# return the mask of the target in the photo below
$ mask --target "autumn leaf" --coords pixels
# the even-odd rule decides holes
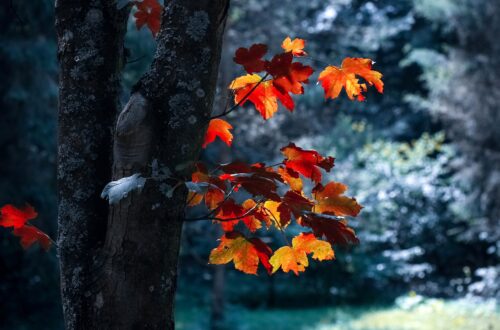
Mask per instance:
[[[374,85],[379,93],[383,93],[384,84],[381,79],[383,75],[379,72],[372,70],[372,60],[363,58],[346,58],[342,63],[341,68],[334,66],[329,66],[320,73],[319,80],[325,92],[325,98],[329,98],[334,99],[338,97],[343,88],[345,88],[346,93],[352,101],[355,97],[360,101],[366,100],[365,99],[363,92],[367,91],[367,85],[359,82],[358,76],[363,78],[369,85]]]
[[[294,56],[299,57],[305,56],[308,54],[303,50],[305,46],[305,40],[297,38],[293,40],[289,37],[287,37],[283,42],[281,46],[282,48],[286,52],[291,52]]]
[[[216,222],[220,223],[221,227],[224,232],[232,232],[237,225],[240,221],[241,216],[245,214],[245,209],[240,205],[236,203],[234,199],[230,198],[221,203],[219,207],[219,210],[216,217]]]
[[[299,193],[294,191],[288,191],[283,197],[280,205],[278,209],[282,217],[286,214],[287,219],[292,214],[297,220],[301,217],[303,213],[311,211],[312,207],[314,206],[314,202],[310,200],[306,197]]]
[[[277,182],[281,182],[282,180],[280,175],[271,169],[267,169],[264,164],[257,163],[250,166],[237,162],[221,166],[221,170],[227,174],[221,176],[221,178],[229,181],[233,186],[242,188],[254,196],[262,196],[268,199],[277,201],[281,200],[277,192]]]
[[[234,128],[229,123],[224,120],[220,119],[212,119],[209,124],[205,137],[203,145],[203,148],[206,148],[207,145],[215,141],[216,137],[218,137],[225,143],[230,147],[233,139],[233,134],[229,131]]]
[[[277,171],[281,176],[285,183],[287,183],[293,191],[300,192],[303,190],[303,183],[298,172],[290,168],[280,166]]]
[[[204,187],[200,187],[198,191],[190,190],[187,199],[187,206],[194,206],[200,204],[205,198],[205,203],[208,209],[211,210],[215,209],[224,199],[226,186],[223,180],[222,180],[217,176],[208,175],[208,170],[205,165],[201,163],[196,163],[196,169],[191,176],[192,183],[200,185],[204,184]]]
[[[304,150],[301,148],[296,146],[292,143],[281,149],[281,151],[285,157],[284,163],[286,167],[299,173],[315,182],[321,182],[322,176],[320,169],[321,168],[329,172],[334,165],[334,158],[321,156],[317,151],[311,150]]]
[[[252,233],[256,231],[262,227],[262,221],[265,220],[265,216],[260,209],[258,204],[252,199],[248,199],[241,204],[244,210],[244,214],[248,214],[242,218],[242,221],[248,229]]]
[[[272,250],[267,245],[257,238],[248,239],[242,234],[238,232],[230,232],[221,237],[219,246],[211,251],[209,258],[209,263],[214,264],[226,264],[233,261],[236,269],[248,274],[257,274],[259,262],[262,263],[266,270],[270,271],[269,257],[271,256]]]
[[[357,216],[363,207],[357,203],[356,199],[347,197],[343,195],[348,188],[347,186],[341,183],[331,182],[325,186],[318,184],[312,191],[314,197],[317,202],[313,209],[314,212],[319,213],[330,213],[337,216]]]
[[[266,69],[273,77],[273,86],[283,94],[291,93],[296,95],[305,93],[304,92],[303,84],[309,83],[309,78],[314,71],[312,67],[304,65],[299,62],[293,62],[293,54],[291,53],[285,53],[274,56],[272,60],[266,64]]]
[[[255,44],[248,48],[241,48],[237,49],[235,53],[234,62],[243,66],[246,71],[250,74],[263,71],[265,67],[265,61],[261,58],[267,53],[268,47],[263,44]]]
[[[347,225],[347,220],[338,217],[333,215],[312,213],[313,212],[306,212],[301,218],[299,222],[302,226],[310,227],[318,238],[325,237],[327,241],[333,244],[347,245],[352,244],[358,244],[359,240],[356,236],[354,230]]]
[[[47,251],[51,245],[51,239],[45,233],[33,226],[28,225],[28,221],[35,219],[38,215],[34,208],[28,205],[20,209],[12,205],[9,204],[4,206],[0,210],[0,226],[8,228],[12,227],[14,235],[20,238],[20,242],[23,248],[26,249],[37,242]]]
[[[275,88],[272,81],[263,81],[259,75],[254,74],[236,78],[231,84],[229,88],[233,90],[235,95],[235,103],[243,106],[248,101],[254,104],[255,108],[265,120],[271,118],[278,110],[278,100],[290,111],[293,111],[295,105],[293,100],[288,93],[282,93]]]
[[[279,210],[281,203],[276,201],[269,200],[264,203],[264,209],[266,214],[269,218],[271,223],[275,224],[276,227],[280,229],[284,229],[288,225],[290,221],[290,217],[286,217],[286,215],[282,217]]]
[[[136,25],[137,29],[141,29],[145,24],[149,28],[155,38],[159,31],[161,22],[161,15],[163,7],[158,3],[158,0],[143,0],[141,1],[135,1],[134,3],[137,8],[137,12],[134,13],[134,17],[136,18]]]
[[[10,204],[3,206],[0,210],[0,226],[8,228],[8,227],[19,228],[23,227],[26,223],[28,221],[36,218],[38,215],[32,206],[28,205],[20,209]]]
[[[20,243],[24,249],[28,249],[32,245],[37,242],[41,245],[44,250],[48,251],[51,246],[51,241],[49,237],[44,233],[38,229],[32,226],[27,225],[22,227],[14,229],[13,234],[20,238]]]
[[[275,251],[269,262],[273,267],[272,272],[274,273],[280,268],[285,272],[293,271],[297,276],[299,272],[305,271],[305,268],[309,266],[308,254],[312,254],[312,258],[321,261],[326,260],[330,260],[334,258],[334,252],[329,242],[319,240],[311,233],[301,233],[292,240],[292,247],[288,246],[282,247]]]

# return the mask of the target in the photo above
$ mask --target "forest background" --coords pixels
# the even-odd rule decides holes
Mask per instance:
[[[206,265],[218,233],[207,223],[189,223],[184,228],[177,298],[177,328],[182,329],[289,329],[445,329],[493,329],[499,329],[500,269],[500,84],[500,42],[500,2],[483,0],[327,0],[233,0],[223,50],[216,110],[224,107],[228,82],[242,73],[232,60],[235,49],[255,43],[278,45],[287,36],[304,38],[315,61],[337,64],[346,56],[367,57],[376,60],[376,69],[384,74],[385,94],[371,92],[366,103],[349,102],[346,98],[325,102],[320,85],[312,88],[298,101],[294,115],[282,110],[264,125],[251,107],[239,109],[229,117],[237,137],[231,150],[222,143],[213,144],[202,154],[205,162],[237,160],[272,163],[281,156],[275,151],[292,140],[305,149],[312,148],[337,158],[330,178],[347,183],[365,209],[352,223],[362,243],[358,246],[337,251],[337,261],[313,264],[300,278],[292,274],[248,276],[222,266]],[[0,155],[0,204],[34,205],[40,214],[39,225],[54,237],[56,232],[56,172],[57,64],[53,1],[5,0],[0,7]],[[62,329],[57,256],[54,250],[49,255],[35,247],[24,253],[14,236],[0,230],[0,329]],[[123,79],[124,101],[132,84],[150,64],[155,44],[148,30],[136,30],[132,19],[127,36],[128,61]]]

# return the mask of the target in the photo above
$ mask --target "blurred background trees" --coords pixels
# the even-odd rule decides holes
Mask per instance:
[[[251,107],[239,109],[230,120],[236,130],[234,147],[230,149],[221,144],[212,145],[203,155],[205,161],[222,162],[235,158],[250,162],[263,161],[271,163],[279,157],[279,148],[291,141],[304,148],[312,147],[337,158],[331,177],[349,184],[349,194],[356,196],[365,207],[358,220],[353,221],[362,244],[347,250],[337,250],[337,261],[313,265],[309,271],[299,277],[283,275],[251,277],[206,264],[209,251],[215,246],[216,232],[209,223],[189,223],[185,227],[178,298],[179,329],[207,329],[213,315],[213,329],[245,327],[245,313],[255,309],[262,315],[268,310],[333,306],[392,304],[398,296],[412,292],[427,297],[450,298],[468,297],[499,298],[500,221],[500,83],[497,76],[500,71],[500,4],[486,0],[403,0],[399,1],[323,0],[233,0],[221,67],[217,108],[222,110],[228,96],[226,87],[233,78],[241,73],[231,60],[236,48],[258,42],[266,43],[277,49],[286,36],[305,38],[313,67],[323,67],[325,62],[338,65],[344,56],[370,57],[377,61],[375,68],[385,74],[385,95],[370,93],[363,104],[340,100],[323,102],[320,87],[313,87],[299,100],[294,115],[282,110],[265,124]],[[0,145],[2,157],[0,164],[0,203],[32,203],[41,214],[40,224],[51,233],[55,233],[55,129],[57,93],[56,79],[57,71],[52,1],[9,0],[0,7],[0,67],[5,78],[1,80]],[[46,255],[34,249],[24,254],[15,239],[0,231],[0,319],[5,328],[54,329],[61,327],[55,255]],[[131,23],[127,39],[129,59],[123,79],[125,98],[133,82],[150,64],[154,42],[146,31],[135,31]],[[41,326],[39,321],[49,316],[51,322]]]

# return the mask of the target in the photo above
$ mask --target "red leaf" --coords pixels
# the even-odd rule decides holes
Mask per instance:
[[[14,235],[20,238],[20,243],[24,249],[28,249],[32,245],[37,242],[47,251],[51,248],[51,241],[49,237],[44,233],[38,229],[32,226],[26,225],[19,228],[15,228],[13,232]]]
[[[134,13],[134,17],[136,18],[136,25],[137,29],[141,29],[146,24],[150,30],[155,37],[159,31],[161,22],[161,15],[163,7],[158,3],[158,0],[142,0],[141,2],[135,1],[134,3],[137,8],[137,12]]]
[[[233,139],[233,136],[230,131],[233,127],[229,123],[224,120],[220,119],[214,119],[210,121],[209,126],[206,133],[203,145],[203,148],[206,148],[207,145],[215,141],[216,137],[218,137],[225,143],[230,147]]]
[[[359,241],[355,234],[354,230],[347,225],[347,221],[332,215],[324,214],[318,214],[310,212],[304,215],[299,223],[303,226],[310,227],[318,238],[324,237],[332,244],[348,245],[349,244],[358,244]]]
[[[262,60],[263,56],[267,53],[267,46],[263,44],[253,44],[249,49],[245,48],[239,48],[235,53],[234,62],[243,66],[246,71],[250,74],[263,71],[266,63]]]
[[[287,168],[291,169],[316,182],[321,182],[322,176],[320,169],[321,168],[329,172],[334,165],[334,158],[321,156],[317,151],[311,150],[304,150],[292,143],[280,150],[286,158],[283,162]]]
[[[28,205],[20,209],[17,208],[9,204],[4,206],[0,210],[0,226],[5,227],[9,227],[20,228],[24,226],[26,222],[39,216],[32,206]]]
[[[303,84],[308,82],[308,80],[314,71],[311,66],[306,66],[298,62],[292,63],[293,59],[293,54],[290,52],[276,55],[271,61],[267,63],[266,68],[269,74],[270,74],[274,77],[273,84],[282,94],[288,93],[299,94],[304,94]]]
[[[38,215],[34,208],[28,205],[20,209],[12,205],[9,204],[4,206],[0,209],[0,226],[5,227],[14,227],[13,234],[21,239],[20,243],[25,250],[33,244],[37,242],[46,250],[50,249],[51,243],[50,238],[40,230],[33,226],[28,225],[28,221],[36,218]]]

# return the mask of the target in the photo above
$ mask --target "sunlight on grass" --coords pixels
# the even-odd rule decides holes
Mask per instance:
[[[408,330],[500,330],[500,312],[497,305],[494,301],[482,301],[460,300],[448,301],[436,299],[427,299],[408,296],[408,300],[400,299],[395,306],[386,308],[378,307],[369,308],[355,307],[336,307],[311,309],[263,310],[248,310],[236,307],[230,307],[226,312],[228,329],[249,330],[261,330],[265,329],[280,330]],[[205,325],[189,325],[189,321],[184,319],[183,325],[177,329],[203,329]]]
[[[371,311],[367,311],[358,318],[330,325],[321,325],[310,328],[316,330],[425,330],[495,330],[500,329],[500,315],[494,302],[473,303],[463,300],[446,302],[446,301],[434,299],[428,299],[417,305],[406,309],[396,308],[398,307]]]

